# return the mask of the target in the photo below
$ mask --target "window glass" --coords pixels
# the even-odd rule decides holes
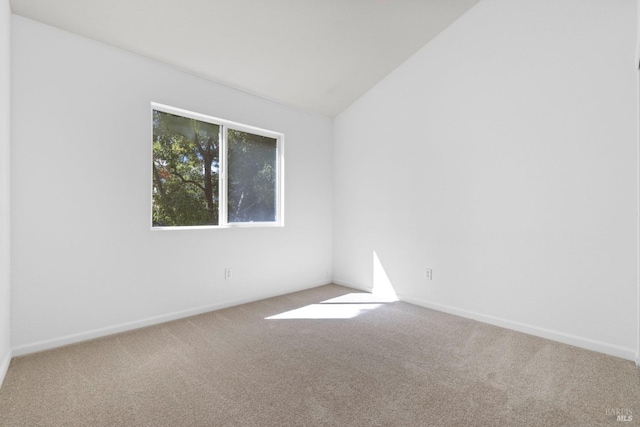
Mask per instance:
[[[219,225],[219,156],[220,126],[202,121],[154,110],[153,115],[153,226],[174,226]]]
[[[231,129],[228,129],[228,221],[233,222],[267,222],[276,220],[276,182],[277,143],[276,139]]]

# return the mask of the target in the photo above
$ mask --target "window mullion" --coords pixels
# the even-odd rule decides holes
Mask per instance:
[[[227,211],[228,207],[227,198],[228,193],[227,188],[227,127],[223,124],[220,128],[221,134],[219,140],[220,140],[219,149],[220,168],[219,179],[219,224],[223,226],[228,225],[228,216]]]

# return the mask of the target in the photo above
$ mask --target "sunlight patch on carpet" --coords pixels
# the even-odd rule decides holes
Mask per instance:
[[[366,311],[375,309],[381,306],[381,304],[368,304],[360,303],[352,304],[346,303],[330,304],[320,303],[318,304],[313,304],[272,316],[266,318],[266,320],[299,319],[350,319],[355,317]]]

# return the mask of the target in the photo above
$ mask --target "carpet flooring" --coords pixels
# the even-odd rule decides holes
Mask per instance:
[[[640,424],[640,370],[632,362],[400,302],[382,302],[337,285],[329,285],[13,359],[0,394],[0,426],[8,426],[483,426],[595,426]],[[618,422],[618,415],[631,417],[631,421]]]

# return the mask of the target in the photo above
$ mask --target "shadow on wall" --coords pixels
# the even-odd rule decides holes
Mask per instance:
[[[386,303],[394,302],[398,300],[395,290],[379,259],[378,255],[373,250],[373,284],[372,293],[351,293],[310,305],[265,318],[265,320],[318,319],[351,319],[367,311],[375,309]]]

